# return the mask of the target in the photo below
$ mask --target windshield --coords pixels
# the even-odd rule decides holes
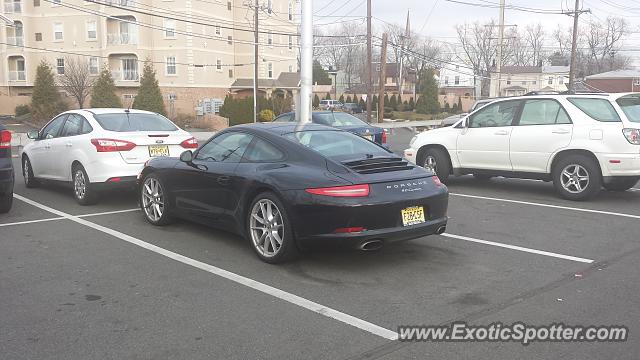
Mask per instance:
[[[622,97],[617,100],[618,105],[621,107],[628,120],[632,122],[640,123],[640,94],[636,94],[632,95],[629,95]]]
[[[353,116],[346,113],[340,112],[333,112],[331,113],[319,113],[313,115],[313,122],[318,124],[335,127],[348,126],[368,126],[368,124],[361,120]]]
[[[284,137],[290,140],[317,152],[326,157],[340,159],[357,159],[369,157],[383,156],[388,157],[389,152],[371,142],[349,132],[335,131],[315,131],[303,131],[286,134]]]
[[[179,129],[168,119],[158,114],[146,113],[112,113],[95,115],[94,117],[103,129],[110,131],[122,132],[145,131],[175,131]]]

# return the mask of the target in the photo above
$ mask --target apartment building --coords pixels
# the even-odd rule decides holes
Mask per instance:
[[[490,97],[496,97],[519,96],[532,91],[555,91],[559,92],[566,91],[569,77],[569,66],[559,66],[552,65],[548,66],[504,66],[500,69],[502,74],[498,74],[495,69],[491,69],[491,78]]]
[[[92,74],[98,74],[105,65],[111,70],[119,94],[126,105],[131,103],[137,91],[144,61],[152,61],[169,113],[174,115],[180,112],[190,114],[204,101],[223,99],[229,93],[231,85],[238,79],[249,79],[253,77],[253,49],[254,33],[252,1],[234,0],[2,0],[1,12],[14,23],[7,26],[2,22],[0,30],[0,51],[2,55],[0,69],[0,114],[12,113],[16,104],[29,103],[37,65],[44,59],[52,65],[56,76],[65,76],[65,63],[72,59],[85,62]],[[259,79],[277,79],[282,72],[297,72],[297,0],[261,0],[259,15],[260,32]]]

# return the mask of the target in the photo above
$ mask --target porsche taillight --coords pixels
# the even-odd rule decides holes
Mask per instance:
[[[9,148],[11,145],[11,140],[12,136],[10,131],[6,130],[1,130],[0,133],[0,148]]]
[[[311,194],[324,196],[337,197],[365,197],[369,195],[369,184],[361,184],[359,185],[353,185],[333,187],[315,188],[306,189],[305,191]]]
[[[136,147],[135,143],[123,140],[109,139],[91,139],[91,143],[96,147],[97,152],[110,152],[129,151]]]

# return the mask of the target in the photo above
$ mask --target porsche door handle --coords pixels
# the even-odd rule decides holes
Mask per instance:
[[[228,185],[230,183],[231,179],[230,177],[226,176],[221,176],[217,178],[217,182],[221,185]]]

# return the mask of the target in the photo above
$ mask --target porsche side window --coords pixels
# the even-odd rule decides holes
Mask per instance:
[[[246,161],[253,162],[273,162],[281,160],[284,158],[284,154],[279,150],[272,145],[267,142],[260,139],[256,139],[253,145],[247,152],[244,157]]]
[[[196,156],[196,160],[234,163],[240,162],[249,144],[251,143],[253,136],[245,133],[237,132],[228,132],[217,137],[202,147],[198,152]]]

